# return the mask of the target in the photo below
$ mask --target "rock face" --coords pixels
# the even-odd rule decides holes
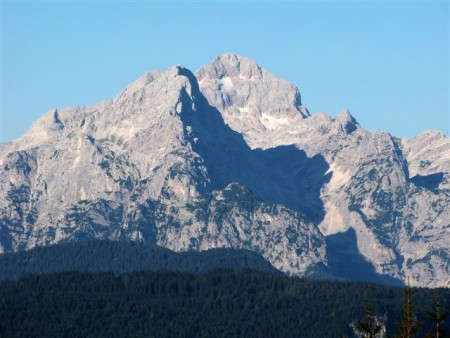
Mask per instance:
[[[298,90],[290,84],[277,78],[251,60],[234,54],[224,54],[199,70],[196,75],[180,65],[163,72],[148,73],[130,85],[114,99],[91,106],[50,111],[37,121],[23,137],[13,142],[0,145],[0,251],[11,252],[57,242],[87,238],[129,239],[155,243],[177,251],[206,249],[219,247],[248,249],[259,253],[281,270],[294,275],[308,275],[318,267],[337,277],[348,278],[348,260],[357,257],[372,269],[372,274],[400,282],[411,276],[411,284],[425,286],[450,286],[450,140],[437,132],[426,132],[412,140],[398,139],[385,132],[366,132],[346,110],[333,119],[324,114],[311,115],[302,104]],[[368,279],[362,272],[355,278]]]

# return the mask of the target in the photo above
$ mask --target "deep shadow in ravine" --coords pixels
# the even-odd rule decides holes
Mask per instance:
[[[212,182],[208,190],[222,189],[232,182],[236,182],[245,186],[255,194],[267,202],[281,204],[293,209],[300,211],[317,225],[324,219],[324,207],[320,197],[320,189],[331,179],[331,173],[325,174],[330,166],[320,154],[309,158],[305,152],[292,145],[281,146],[265,150],[259,149],[251,149],[244,140],[243,135],[231,129],[224,121],[219,111],[214,107],[210,106],[206,99],[201,93],[194,75],[187,70],[182,69],[181,73],[190,79],[196,108],[191,110],[192,104],[191,98],[186,93],[182,93],[183,110],[180,115],[185,128],[190,125],[190,132],[186,132],[194,150],[203,158]]]
[[[395,278],[377,273],[374,267],[360,252],[357,245],[357,240],[355,230],[351,228],[344,232],[331,235],[325,237],[328,266],[327,273],[336,278],[351,281],[366,281],[375,283],[400,286],[404,285],[403,282]]]

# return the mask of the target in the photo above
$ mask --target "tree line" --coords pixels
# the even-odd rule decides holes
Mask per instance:
[[[242,270],[216,270],[198,274],[186,272],[152,271],[117,274],[111,272],[95,273],[66,272],[23,277],[17,280],[0,282],[0,337],[7,337],[341,337],[354,337],[357,325],[367,323],[368,311],[364,304],[370,304],[370,316],[381,317],[384,330],[394,336],[399,333],[399,323],[409,321],[406,326],[414,329],[408,337],[423,337],[429,333],[435,337],[436,322],[430,321],[426,311],[436,309],[435,299],[439,299],[440,314],[450,307],[450,289],[406,288],[391,287],[364,283],[355,283],[331,281],[314,281],[258,271]],[[442,338],[450,326],[448,317],[439,321]],[[371,332],[369,336],[362,332],[360,337],[377,337]],[[415,322],[422,324],[416,330]]]

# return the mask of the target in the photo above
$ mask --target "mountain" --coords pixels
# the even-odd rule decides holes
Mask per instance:
[[[30,130],[18,140],[0,145],[0,252],[13,252],[70,240],[90,239],[133,240],[156,244],[177,251],[201,251],[212,248],[246,249],[260,254],[278,269],[292,275],[330,275],[346,279],[382,280],[401,284],[409,275],[412,285],[438,287],[450,284],[450,140],[440,133],[429,131],[411,140],[397,138],[385,132],[364,130],[346,109],[333,119],[322,113],[311,115],[302,103],[299,91],[292,85],[278,78],[248,58],[225,53],[203,67],[195,75],[183,66],[176,66],[164,72],[150,72],[132,83],[115,98],[92,106],[50,110],[34,123]]]
[[[117,275],[135,271],[174,271],[192,273],[202,273],[215,270],[245,270],[262,271],[277,274],[282,274],[260,256],[250,251],[230,249],[214,249],[203,251],[192,251],[177,253],[162,247],[136,242],[91,240],[61,243],[44,247],[37,247],[25,252],[7,253],[0,256],[0,280],[6,280],[17,279],[32,274],[47,274],[65,272],[84,272],[88,273],[111,272]]]

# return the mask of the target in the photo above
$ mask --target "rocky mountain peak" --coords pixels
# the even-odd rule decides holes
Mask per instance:
[[[339,129],[343,132],[349,134],[353,133],[358,127],[359,129],[359,124],[354,117],[353,117],[348,109],[344,109],[343,111],[339,113],[335,120]]]
[[[198,73],[199,77],[214,78],[221,79],[225,77],[239,77],[243,79],[261,79],[263,76],[263,69],[254,61],[248,58],[236,54],[226,53],[215,58],[210,64],[203,67]]]
[[[200,88],[210,104],[220,110],[226,123],[233,129],[251,138],[253,133],[259,133],[269,130],[277,130],[291,124],[295,124],[305,118],[309,117],[309,111],[302,105],[300,92],[296,87],[286,81],[279,79],[270,72],[259,66],[256,62],[245,57],[234,54],[222,54],[197,72]]]
[[[194,74],[182,65],[176,65],[163,72],[157,71],[149,72],[140,77],[125,88],[115,99],[115,104],[125,103],[129,103],[130,100],[139,104],[145,103],[146,98],[153,100],[157,94],[157,88],[165,88],[165,92],[179,92],[182,88],[186,88],[190,95],[192,87],[198,92],[198,84]]]

